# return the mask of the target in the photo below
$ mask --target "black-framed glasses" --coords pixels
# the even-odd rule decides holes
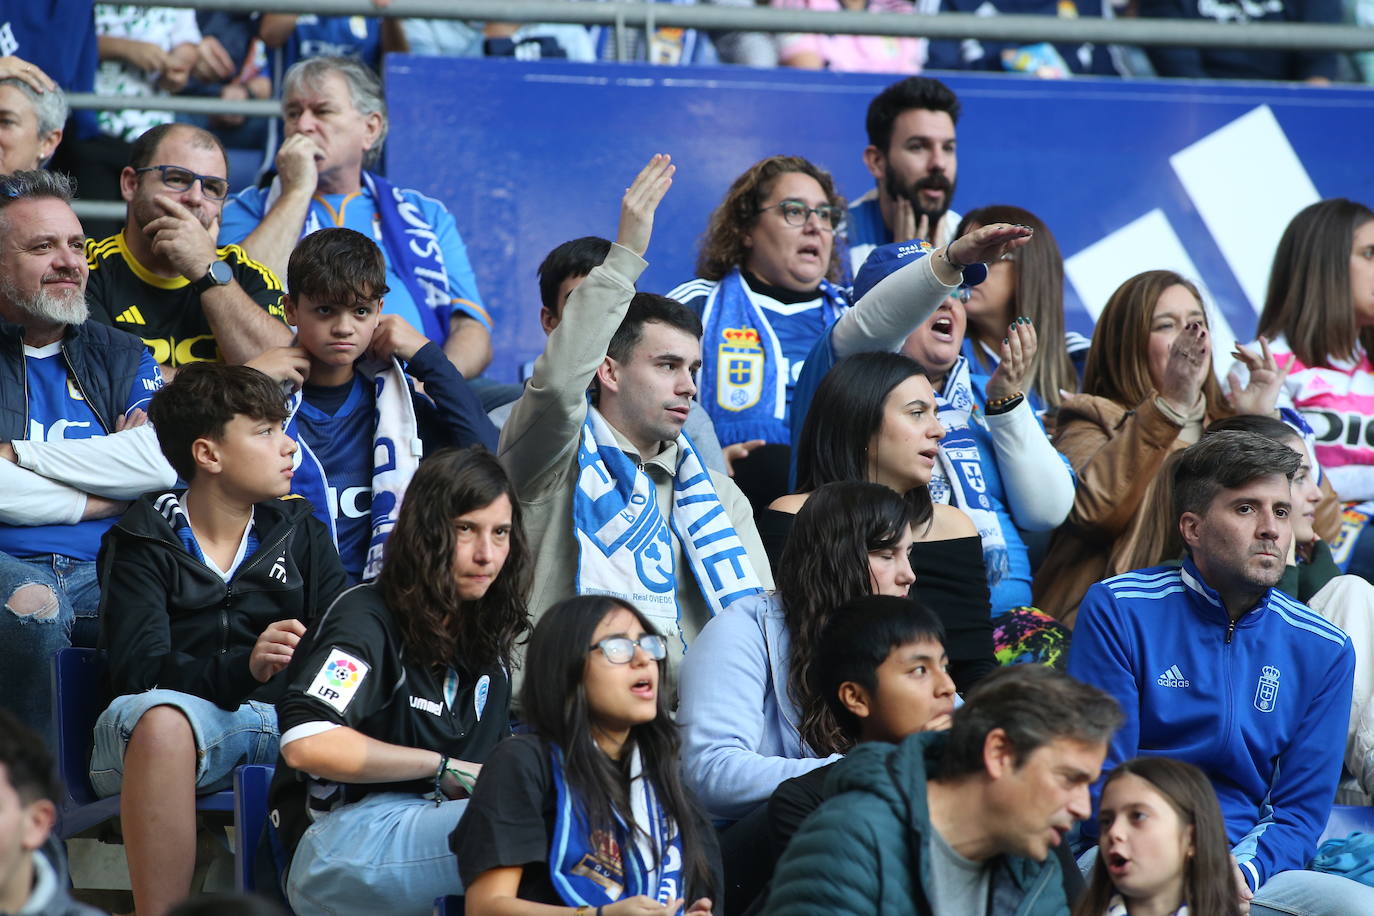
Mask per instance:
[[[637,641],[624,636],[609,637],[590,646],[589,651],[600,649],[608,661],[614,664],[627,664],[633,659],[636,647],[643,649],[652,660],[659,661],[666,657],[667,649],[667,641],[663,636],[654,634],[644,634]]]
[[[224,200],[229,194],[229,183],[227,178],[198,174],[184,168],[172,165],[155,165],[134,170],[139,174],[152,171],[160,171],[162,184],[173,191],[188,191],[198,179],[201,183],[204,195],[212,200]]]
[[[786,199],[773,205],[759,208],[759,213],[775,208],[779,210],[787,224],[796,227],[803,227],[812,213],[816,214],[820,221],[822,228],[833,231],[839,228],[845,216],[843,208],[826,203],[816,207],[808,207],[802,200]]]

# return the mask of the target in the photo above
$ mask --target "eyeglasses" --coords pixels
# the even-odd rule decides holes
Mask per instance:
[[[843,208],[825,203],[813,209],[800,200],[786,199],[776,204],[760,208],[759,213],[775,208],[779,210],[787,224],[796,227],[803,227],[812,213],[816,214],[820,221],[822,228],[834,231],[842,224],[845,215]]]
[[[589,646],[589,651],[600,649],[608,661],[614,664],[627,664],[633,659],[636,647],[642,648],[653,661],[660,661],[666,657],[667,647],[666,639],[662,635],[646,634],[635,640],[623,636],[609,637]]]
[[[140,168],[135,170],[138,174],[153,171],[161,172],[161,180],[164,186],[175,191],[188,191],[196,181],[200,180],[205,197],[215,200],[224,200],[229,194],[229,183],[226,178],[199,174],[177,166],[169,165],[158,165]]]

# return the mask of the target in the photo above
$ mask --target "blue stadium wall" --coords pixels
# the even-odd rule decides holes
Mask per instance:
[[[692,276],[697,242],[710,212],[733,179],[754,160],[773,154],[803,155],[834,173],[842,193],[853,199],[873,186],[861,160],[866,105],[893,77],[723,68],[668,69],[642,65],[587,65],[444,59],[390,55],[385,76],[393,123],[385,155],[388,176],[446,202],[457,220],[496,326],[497,360],[488,375],[507,380],[542,348],[535,268],[552,246],[581,235],[615,236],[620,192],[653,152],[669,152],[680,168],[674,186],[660,210],[641,288],[661,293]],[[1228,350],[1230,336],[1251,339],[1278,236],[1294,212],[1323,197],[1345,196],[1374,205],[1374,90],[1273,85],[1134,82],[1083,79],[1055,82],[996,75],[949,75],[944,78],[962,99],[956,211],[999,202],[1025,206],[1047,222],[1065,255],[1067,326],[1087,334],[1113,288],[1137,271],[1166,266],[1202,282],[1216,328],[1218,358]]]

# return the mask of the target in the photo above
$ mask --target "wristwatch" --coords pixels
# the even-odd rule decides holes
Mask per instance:
[[[210,263],[204,276],[190,284],[190,289],[197,294],[202,293],[215,286],[227,286],[233,279],[233,272],[226,260],[218,259]]]

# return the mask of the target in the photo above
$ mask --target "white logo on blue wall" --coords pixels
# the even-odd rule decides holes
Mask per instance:
[[[1271,712],[1275,708],[1277,692],[1279,688],[1280,670],[1273,666],[1263,666],[1257,686],[1254,705],[1260,712]]]

